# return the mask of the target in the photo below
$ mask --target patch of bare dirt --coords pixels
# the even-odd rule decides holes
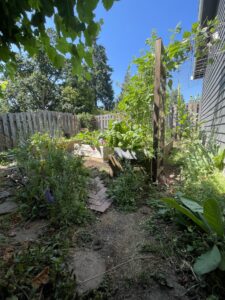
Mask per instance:
[[[154,237],[149,236],[143,226],[151,214],[151,209],[147,207],[143,207],[136,212],[130,213],[125,213],[112,209],[101,215],[95,224],[77,232],[74,237],[75,243],[81,247],[86,251],[88,249],[96,252],[104,259],[106,267],[107,287],[110,292],[107,296],[107,299],[131,299],[135,300],[156,299],[162,300],[173,299],[187,299],[185,296],[186,289],[180,284],[175,271],[175,267],[171,261],[166,259],[162,254],[157,251],[157,247],[161,249]],[[146,253],[140,252],[145,243],[151,244],[154,251]]]

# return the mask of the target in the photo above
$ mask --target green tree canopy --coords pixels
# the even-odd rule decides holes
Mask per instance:
[[[42,46],[47,55],[56,67],[62,67],[65,61],[66,55],[70,55],[73,66],[73,71],[76,72],[80,71],[82,60],[91,65],[92,60],[92,56],[90,48],[97,36],[100,28],[101,22],[95,20],[95,10],[99,2],[101,1],[106,10],[110,9],[116,0],[55,0],[0,0],[0,30],[1,34],[0,39],[0,61],[6,64],[8,72],[12,72],[16,65],[16,52],[15,48],[25,51],[31,56],[38,53],[40,46]],[[50,39],[47,33],[47,20],[49,17],[53,20],[57,34],[56,45],[52,47]]]
[[[93,56],[92,81],[95,91],[95,97],[96,107],[99,100],[102,104],[103,104],[105,109],[109,110],[113,109],[114,105],[114,92],[113,92],[111,76],[112,72],[112,68],[108,65],[107,61],[108,61],[105,49],[102,45],[98,45],[96,42],[94,45],[93,52]]]
[[[7,87],[4,93],[4,98],[7,103],[9,110],[13,112],[18,112],[30,110],[44,109],[51,110],[56,110],[59,102],[60,90],[60,86],[62,79],[63,73],[63,69],[56,69],[53,65],[49,60],[47,56],[43,51],[39,51],[39,52],[34,58],[30,59],[17,55],[17,62],[18,68],[13,80],[9,80]]]
[[[87,79],[86,76],[79,76],[73,75],[72,71],[72,67],[70,63],[68,63],[65,69],[65,82],[61,90],[61,94],[59,106],[59,110],[64,112],[68,112],[77,113],[87,112],[92,113],[95,108],[95,92],[94,88],[91,84],[90,80]],[[86,68],[86,74],[89,74],[90,70]]]

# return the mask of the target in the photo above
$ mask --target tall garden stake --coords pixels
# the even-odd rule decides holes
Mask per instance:
[[[155,69],[154,92],[154,96],[153,119],[153,152],[154,156],[152,162],[152,178],[153,182],[158,181],[161,174],[163,170],[163,161],[165,138],[165,109],[166,87],[166,74],[165,69],[162,62],[162,54],[164,50],[163,44],[161,38],[156,40],[155,49]]]

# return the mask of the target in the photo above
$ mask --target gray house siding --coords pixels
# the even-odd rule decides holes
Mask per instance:
[[[225,52],[222,52],[221,45],[225,45],[225,0],[220,0],[218,6],[217,15],[220,21],[218,29],[219,36],[222,42],[218,45],[214,46],[211,53],[208,57],[213,59],[213,63],[208,64],[204,77],[203,84],[203,90],[200,115],[201,117],[201,122],[203,122],[203,128],[207,135],[215,138],[217,142],[221,143],[221,146],[225,147]]]

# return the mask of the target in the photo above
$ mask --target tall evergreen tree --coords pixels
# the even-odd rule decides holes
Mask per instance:
[[[128,68],[124,78],[124,82],[123,82],[121,87],[121,91],[117,99],[117,103],[121,101],[126,91],[126,89],[130,81],[131,77],[131,75],[130,68]]]
[[[98,45],[97,43],[94,44],[93,53],[93,78],[92,80],[93,86],[95,90],[95,99],[96,107],[99,101],[103,104],[105,109],[109,110],[113,109],[114,105],[114,92],[112,87],[112,83],[111,76],[113,70],[112,69],[108,64],[107,60],[108,61],[105,49],[102,45]]]

